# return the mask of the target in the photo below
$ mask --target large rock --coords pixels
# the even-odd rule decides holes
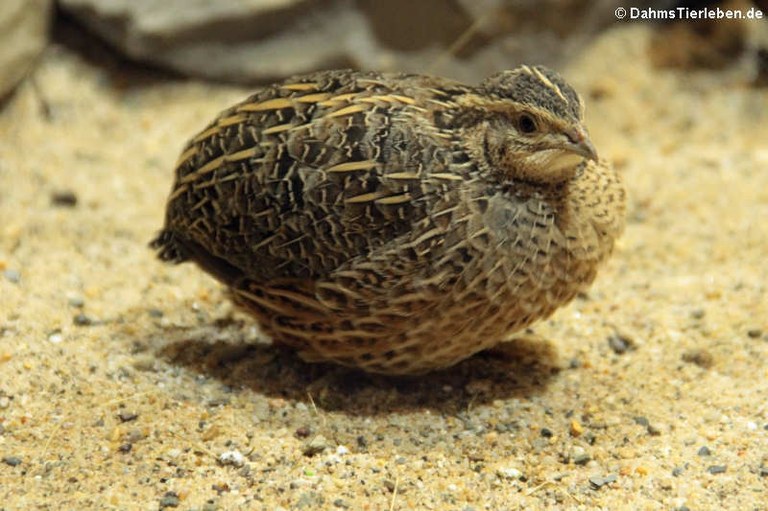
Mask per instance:
[[[8,94],[26,75],[36,62],[37,57],[47,44],[49,23],[51,12],[51,0],[2,0],[2,8],[0,8],[0,98]]]
[[[134,60],[149,62],[191,75],[245,83],[262,82],[292,74],[333,67],[434,72],[473,82],[496,70],[512,67],[521,61],[554,64],[571,55],[603,27],[615,21],[614,10],[621,2],[614,0],[591,1],[579,0],[173,0],[59,0],[61,7]]]

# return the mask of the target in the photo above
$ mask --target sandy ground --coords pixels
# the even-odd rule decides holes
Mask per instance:
[[[749,65],[738,64],[723,73],[653,71],[646,55],[649,26],[637,25],[608,32],[565,72],[588,101],[588,120],[598,149],[621,167],[631,198],[627,232],[590,292],[496,354],[482,354],[448,371],[413,379],[386,379],[326,365],[312,366],[270,346],[249,320],[232,309],[217,283],[192,266],[170,267],[157,262],[146,244],[161,224],[173,163],[184,141],[222,109],[248,93],[242,89],[159,78],[89,61],[62,46],[51,49],[35,76],[38,92],[27,82],[0,112],[0,509],[425,509],[458,510],[509,509],[766,510],[768,498],[768,90],[750,87]]]

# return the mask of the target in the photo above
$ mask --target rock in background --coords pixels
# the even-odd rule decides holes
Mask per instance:
[[[604,27],[615,23],[614,9],[623,2],[612,0],[589,1],[583,0],[172,0],[58,0],[61,9],[132,59],[153,64],[192,76],[243,83],[257,83],[318,69],[340,67],[438,73],[473,83],[492,72],[524,62],[555,64],[571,56]]]
[[[52,5],[50,0],[3,0],[0,9],[0,98],[6,96],[26,75],[35,64],[38,56],[45,47],[48,41],[48,31]]]

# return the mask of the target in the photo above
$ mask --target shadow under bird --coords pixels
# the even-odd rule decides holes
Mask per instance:
[[[599,158],[583,124],[583,100],[559,75],[545,67],[526,65],[491,76],[475,87],[436,77],[341,70],[303,75],[269,86],[224,112],[189,142],[178,160],[164,227],[152,244],[162,260],[178,263],[192,261],[229,287],[232,300],[252,314],[273,341],[295,348],[306,361],[330,361],[376,373],[415,374],[446,367],[508,338],[510,334],[548,316],[591,284],[624,227],[625,190],[613,167]]]

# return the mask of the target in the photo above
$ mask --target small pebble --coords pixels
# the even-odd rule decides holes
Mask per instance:
[[[639,425],[644,427],[648,427],[650,423],[648,419],[646,417],[642,416],[638,416],[634,417],[634,422]]]
[[[118,451],[122,453],[127,453],[131,452],[133,444],[129,443],[123,443],[118,447]]]
[[[172,508],[178,507],[180,503],[180,499],[175,492],[167,492],[162,498],[159,503],[159,507],[162,509],[168,507],[174,507]]]
[[[551,438],[555,435],[554,434],[550,429],[546,428],[542,428],[540,431],[541,436],[547,438]]]
[[[207,406],[211,407],[215,407],[226,406],[230,404],[232,398],[225,396],[218,396],[220,397],[215,397],[211,399],[207,402]]]
[[[138,414],[137,413],[125,411],[123,410],[124,411],[120,411],[117,415],[121,422],[129,422],[137,419],[138,418]]]
[[[702,446],[697,452],[698,457],[699,456],[710,456],[712,453],[710,449],[706,446]]]
[[[153,357],[146,355],[148,356],[140,356],[134,359],[133,366],[136,369],[140,371],[154,371],[156,367],[155,364],[157,360]]]
[[[55,190],[50,195],[51,205],[59,207],[69,207],[71,208],[76,206],[78,202],[78,198],[74,191],[68,190]]]
[[[706,315],[706,311],[703,309],[696,309],[690,312],[691,316],[694,319],[701,319]]]
[[[684,473],[685,469],[684,467],[675,467],[672,471],[672,475],[675,477],[679,477]]]
[[[312,511],[320,509],[324,509],[324,497],[320,493],[313,491],[309,491],[300,495],[300,496],[294,507],[291,509],[306,509]]]
[[[753,339],[756,339],[761,337],[763,333],[761,329],[757,328],[755,328],[747,331],[748,338],[749,337]]]
[[[48,334],[48,341],[54,344],[57,344],[62,342],[63,340],[63,336],[60,330],[56,330]]]
[[[147,310],[149,316],[153,318],[162,318],[164,314],[162,310],[154,308]]]
[[[707,350],[701,349],[692,349],[694,350],[689,350],[683,353],[682,360],[685,362],[694,364],[704,369],[708,369],[712,367],[714,363],[714,357]]]
[[[348,509],[350,506],[347,502],[342,499],[338,498],[340,499],[335,499],[333,502],[334,507],[346,509]]]
[[[500,467],[502,468],[497,468],[496,473],[497,476],[502,479],[513,480],[518,480],[522,478],[523,474],[519,469],[512,467]]]
[[[605,477],[601,477],[595,476],[589,478],[589,482],[591,487],[596,490],[601,488],[601,487],[614,482],[617,481],[617,477],[614,473]]]
[[[76,308],[80,308],[84,307],[85,303],[84,299],[82,297],[78,296],[72,296],[70,297],[69,297],[67,302],[70,307]]]
[[[218,459],[220,464],[225,465],[229,465],[237,467],[242,467],[245,463],[245,458],[243,454],[235,450],[223,452]]]
[[[3,273],[4,277],[10,282],[16,284],[20,282],[21,276],[20,272],[16,270],[12,269],[6,269]]]
[[[302,426],[298,428],[294,431],[294,436],[300,439],[304,439],[309,437],[312,433],[311,427],[307,426]]]
[[[133,428],[124,435],[125,440],[131,443],[135,443],[143,440],[147,438],[147,434],[146,430],[141,429],[137,428]]]
[[[83,313],[79,313],[73,317],[73,324],[77,326],[90,326],[94,324],[94,320],[90,317]]]
[[[586,453],[585,453],[574,456],[573,459],[574,464],[579,465],[586,465],[591,459],[590,455]]]
[[[569,456],[570,460],[575,464],[580,465],[584,465],[590,461],[591,457],[583,447],[579,446],[574,446],[570,451]]]
[[[635,347],[633,340],[627,336],[619,333],[614,333],[608,337],[608,343],[610,347],[615,353],[620,355],[632,350],[636,348]]]
[[[654,436],[660,436],[662,433],[661,429],[660,429],[656,426],[650,423],[647,427],[647,431],[649,435]]]
[[[759,467],[758,473],[760,477],[768,477],[768,466],[763,466]]]
[[[181,449],[175,448],[169,450],[165,453],[165,457],[168,459],[173,460],[178,458],[182,453]]]
[[[22,463],[22,459],[18,457],[14,456],[7,456],[2,458],[2,461],[6,464],[13,467],[20,465]]]
[[[707,471],[711,474],[715,475],[718,474],[725,473],[727,469],[727,465],[714,465],[709,467],[708,467]]]
[[[572,436],[577,437],[581,435],[584,431],[583,427],[580,423],[580,422],[574,419],[570,423],[570,432]]]
[[[222,482],[220,483],[215,483],[211,485],[211,489],[215,491],[220,495],[227,492],[231,491],[231,489],[227,483],[226,482]]]
[[[317,435],[304,445],[302,452],[305,456],[311,457],[317,454],[322,453],[325,449],[329,447],[327,439],[321,435]]]

